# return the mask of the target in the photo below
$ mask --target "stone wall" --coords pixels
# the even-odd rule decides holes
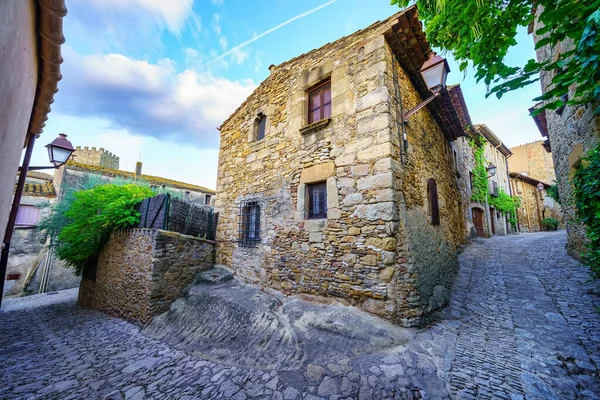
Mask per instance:
[[[508,159],[510,172],[520,173],[541,181],[551,185],[555,183],[556,177],[553,160],[552,153],[547,152],[543,146],[544,141],[540,140],[535,142],[525,144],[511,148],[513,155]]]
[[[547,194],[546,189],[540,191],[535,184],[516,177],[511,177],[511,183],[514,195],[519,197],[521,201],[521,205],[517,210],[517,216],[520,232],[537,232],[545,229],[542,225],[542,220],[546,218],[554,218],[558,220],[560,229],[564,228],[564,220],[560,206],[551,198]]]
[[[79,294],[79,303],[83,306],[100,310],[142,325],[150,321],[152,317],[168,310],[172,302],[182,295],[183,291],[193,280],[197,272],[209,269],[214,265],[214,242],[172,232],[159,230],[134,229],[115,232],[99,256],[95,280],[84,277],[81,282]]]
[[[552,151],[557,183],[562,204],[562,209],[567,227],[568,237],[567,249],[572,256],[580,258],[581,253],[585,251],[586,236],[584,226],[576,220],[576,215],[572,199],[573,194],[570,180],[581,157],[600,142],[600,116],[594,116],[593,111],[599,104],[586,104],[588,105],[566,106],[562,110],[546,110],[546,117],[550,144]],[[539,62],[558,59],[558,55],[573,48],[573,42],[567,41],[553,46],[547,45],[536,50],[536,56]],[[555,72],[542,72],[540,81],[543,93],[548,91]],[[534,29],[540,29],[540,22],[536,19]],[[542,37],[534,34],[534,40],[536,44]],[[573,97],[574,87],[570,87],[569,98]],[[542,11],[538,6],[537,15]]]
[[[400,68],[382,34],[386,26],[376,25],[272,68],[272,73],[222,126],[216,206],[220,213],[217,233],[218,261],[231,267],[244,279],[291,294],[306,293],[334,297],[405,325],[421,324],[431,309],[429,299],[439,285],[450,286],[456,266],[455,249],[464,237],[460,199],[450,147],[429,111],[425,109],[413,116],[407,129],[408,150],[400,142],[400,106],[394,103],[398,97],[406,110],[421,101],[405,72]],[[261,240],[254,248],[240,247],[237,242],[240,204],[247,200],[258,201],[261,212]],[[437,234],[428,247],[414,240],[421,232],[421,227],[410,227],[411,216],[418,214],[423,221],[428,221],[427,182],[431,177],[437,180],[442,225],[429,227]],[[307,126],[306,90],[327,78],[331,79],[332,114],[331,119]],[[327,219],[306,219],[306,186],[314,182],[327,182]],[[254,141],[254,122],[260,113],[267,117],[266,138]],[[429,255],[432,278],[419,275],[424,254]],[[441,251],[437,242],[442,242],[449,251]],[[401,90],[397,92],[394,80],[398,80]]]

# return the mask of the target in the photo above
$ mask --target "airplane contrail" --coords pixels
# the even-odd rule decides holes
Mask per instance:
[[[307,16],[325,7],[334,3],[339,0],[331,0],[319,6],[295,16],[280,24],[263,32],[249,40],[237,45],[215,58],[209,61],[203,65],[208,65],[220,60],[246,46],[267,35],[296,20]]]

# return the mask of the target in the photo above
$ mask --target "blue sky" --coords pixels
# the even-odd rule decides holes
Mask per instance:
[[[138,159],[143,160],[143,172],[214,188],[216,184],[219,134],[216,128],[269,74],[268,65],[280,63],[386,18],[399,10],[386,0],[253,0],[67,0],[68,14],[64,21],[63,77],[44,132],[33,155],[32,165],[47,164],[47,155],[42,145],[50,141],[60,132],[66,133],[74,145],[102,147],[119,156],[122,170],[133,170]],[[540,140],[540,136],[527,110],[540,91],[538,83],[498,100],[494,98],[485,99],[485,86],[474,82],[472,69],[462,74],[452,60],[448,84],[461,83],[473,123],[485,123],[509,146]],[[509,62],[520,63],[534,56],[532,39],[524,31],[519,34],[519,44],[509,55]]]

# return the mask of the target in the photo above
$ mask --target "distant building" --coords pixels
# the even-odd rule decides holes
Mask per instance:
[[[545,141],[538,141],[517,146],[510,148],[513,155],[508,159],[510,172],[514,172],[520,174],[533,178],[551,185],[555,183],[556,177],[553,160],[552,153],[546,151],[543,145]]]
[[[213,205],[215,191],[204,187],[161,177],[142,174],[142,162],[136,163],[136,171],[132,172],[119,169],[119,157],[102,148],[91,148],[78,146],[68,162],[55,172],[54,182],[60,197],[60,186],[66,183],[73,187],[77,187],[83,178],[92,174],[100,175],[107,180],[119,178],[139,180],[149,183],[152,188],[158,191],[166,189],[193,203],[209,205]]]
[[[542,221],[547,218],[555,218],[561,227],[563,219],[560,207],[552,198],[547,195],[547,190],[550,185],[532,177],[514,172],[510,172],[512,190],[515,196],[519,197],[521,204],[517,211],[517,219],[520,232],[537,232],[545,230]]]
[[[457,270],[456,248],[465,242],[463,214],[452,145],[465,129],[446,91],[403,124],[402,114],[431,95],[418,71],[432,51],[425,37],[414,6],[381,22],[271,68],[271,74],[222,125],[216,208],[220,211],[217,232],[218,262],[231,267],[239,277],[287,294],[304,293],[333,297],[403,325],[410,326],[425,323],[432,312],[445,304]]]

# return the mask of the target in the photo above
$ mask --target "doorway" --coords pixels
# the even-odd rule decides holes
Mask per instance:
[[[495,210],[494,208],[490,208],[490,217],[491,231],[492,235],[494,235],[496,234],[495,227]]]
[[[484,214],[483,210],[482,210],[478,208],[473,208],[472,211],[473,222],[475,227],[476,232],[479,237],[485,237],[484,226]]]

